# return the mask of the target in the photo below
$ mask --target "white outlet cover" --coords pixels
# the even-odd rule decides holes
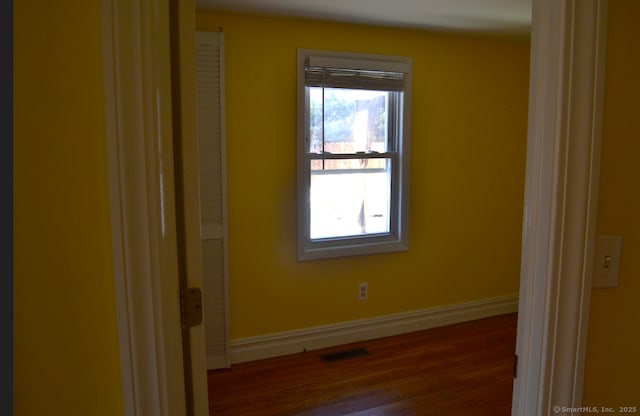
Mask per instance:
[[[367,300],[368,296],[368,283],[360,283],[359,286],[359,300]]]
[[[621,256],[622,240],[621,236],[604,236],[597,236],[594,257],[592,287],[596,288],[601,287],[617,287]]]

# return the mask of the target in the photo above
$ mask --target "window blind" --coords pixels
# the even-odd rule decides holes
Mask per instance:
[[[367,59],[348,59],[336,57],[320,56],[308,56],[305,61],[305,84],[309,87],[343,88],[389,91],[403,91],[405,87],[405,74],[410,70],[410,66],[404,62]]]
[[[362,70],[331,68],[305,67],[305,82],[308,87],[343,88],[388,91],[403,91],[404,87],[404,74],[400,72],[390,72]]]

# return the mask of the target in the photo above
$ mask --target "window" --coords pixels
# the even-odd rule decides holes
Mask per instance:
[[[406,250],[408,239],[409,130],[411,75],[411,58],[401,57],[307,50],[299,49],[298,55],[298,260],[305,260]]]

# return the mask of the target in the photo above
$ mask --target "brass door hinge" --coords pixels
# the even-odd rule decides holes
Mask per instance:
[[[182,328],[187,329],[201,324],[203,315],[202,308],[202,299],[201,290],[198,288],[187,288],[182,290],[180,295],[181,311]]]

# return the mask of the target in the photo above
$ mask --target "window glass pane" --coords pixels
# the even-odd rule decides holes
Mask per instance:
[[[310,104],[309,119],[310,137],[309,152],[318,153],[323,151],[332,153],[379,152],[386,152],[388,148],[388,137],[389,99],[391,92],[356,89],[311,87],[307,87],[309,91]]]
[[[311,160],[310,213],[310,238],[314,240],[328,238],[390,233],[391,169],[391,158],[376,159],[316,160]]]

